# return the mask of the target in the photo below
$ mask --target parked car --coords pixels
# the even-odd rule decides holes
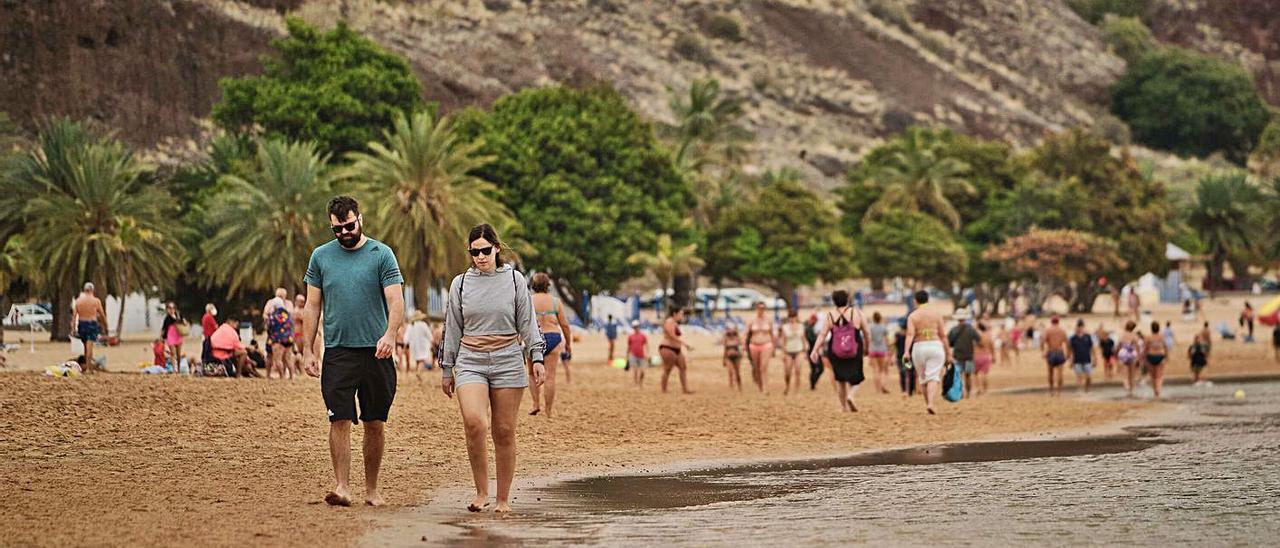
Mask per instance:
[[[47,330],[51,327],[53,320],[53,316],[51,310],[40,304],[34,303],[28,303],[26,304],[18,304],[12,305],[8,314],[5,319],[5,324],[10,326],[28,328],[35,325],[43,329]]]

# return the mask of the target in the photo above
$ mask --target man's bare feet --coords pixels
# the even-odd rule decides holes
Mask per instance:
[[[341,506],[348,507],[352,504],[349,495],[345,490],[340,489],[336,489],[326,494],[323,501],[332,506]]]
[[[386,503],[377,491],[374,491],[368,494],[367,494],[364,501],[367,506],[371,506],[375,507],[382,506]]]
[[[935,415],[937,414],[935,410],[931,407],[927,408],[927,413],[930,415]]]
[[[511,510],[509,502],[498,502],[495,507],[495,513],[500,514],[508,514]]]

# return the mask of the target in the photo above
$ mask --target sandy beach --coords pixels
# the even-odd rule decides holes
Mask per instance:
[[[461,422],[455,402],[440,394],[438,372],[401,380],[389,424],[383,479],[388,508],[330,508],[319,502],[331,482],[324,413],[317,380],[277,381],[190,378],[113,373],[72,379],[40,377],[31,356],[54,359],[66,346],[40,342],[34,355],[24,350],[8,355],[13,366],[0,387],[0,480],[13,489],[0,503],[5,518],[0,537],[3,545],[348,545],[378,518],[424,502],[437,488],[469,484]],[[925,416],[921,400],[900,397],[891,373],[891,394],[874,394],[870,383],[862,385],[858,414],[841,414],[826,375],[816,389],[783,398],[780,360],[770,368],[771,395],[729,393],[713,337],[695,338],[690,377],[694,395],[660,394],[653,368],[642,391],[634,389],[626,373],[604,366],[604,338],[586,335],[578,344],[572,384],[562,385],[555,418],[522,416],[519,426],[520,478],[547,474],[635,470],[689,460],[766,458],[848,453],[875,448],[1089,428],[1121,420],[1155,404],[1146,401],[1102,402],[1073,396],[1070,374],[1067,397],[997,394],[943,406],[940,417]],[[1259,330],[1259,343],[1216,342],[1211,375],[1277,372],[1269,345],[1270,328]],[[1033,352],[1023,351],[1019,363],[993,369],[993,388],[1043,385],[1044,369]],[[107,351],[141,357],[147,341],[132,341]],[[363,491],[359,450],[353,455],[353,496]],[[1171,378],[1190,376],[1184,357],[1168,368]],[[1212,320],[1233,310],[1233,302],[1209,309]],[[1180,341],[1189,341],[1192,325],[1175,322]],[[1157,309],[1157,317],[1177,315],[1176,308]],[[112,356],[113,371],[128,369]],[[1110,315],[1089,317],[1091,329],[1097,323]],[[536,502],[515,500],[515,510]]]

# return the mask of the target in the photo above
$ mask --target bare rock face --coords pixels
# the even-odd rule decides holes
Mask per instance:
[[[148,147],[166,136],[189,135],[199,130],[194,120],[207,115],[220,94],[216,81],[222,76],[260,71],[259,54],[266,52],[271,33],[223,17],[218,10],[197,3],[154,0],[123,0],[107,2],[51,0],[38,2],[0,2],[0,107],[29,128],[48,115],[93,119],[114,130],[125,140]]]
[[[1154,33],[1159,39],[1216,56],[1239,62],[1253,73],[1262,96],[1273,105],[1280,105],[1280,3],[1275,0],[1161,0],[1154,4],[1147,18]]]

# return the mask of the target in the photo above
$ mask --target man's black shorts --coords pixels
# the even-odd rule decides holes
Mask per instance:
[[[375,359],[375,348],[355,348],[335,347],[325,349],[321,374],[321,389],[330,422],[339,420],[366,421],[386,421],[393,401],[396,389],[396,373],[393,358]],[[360,414],[357,420],[355,402],[359,398]]]

